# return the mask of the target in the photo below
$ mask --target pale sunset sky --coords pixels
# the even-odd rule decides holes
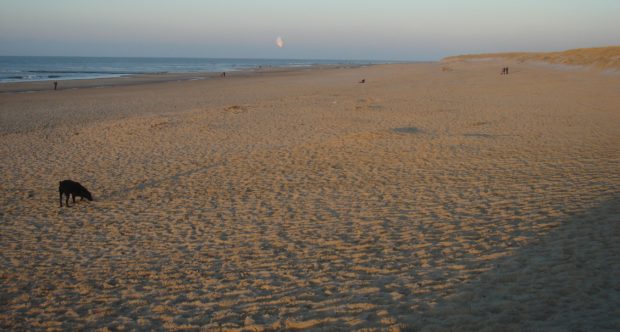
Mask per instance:
[[[389,60],[437,60],[444,56],[468,53],[515,51],[550,51],[584,47],[620,45],[620,0],[386,0],[376,1],[354,0],[140,0],[0,0],[0,55],[131,56],[176,57],[338,59]],[[285,44],[280,48],[275,43],[279,35]]]

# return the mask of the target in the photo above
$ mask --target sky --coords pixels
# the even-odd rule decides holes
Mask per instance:
[[[351,59],[372,60],[436,60],[449,55],[512,51],[555,51],[584,47],[620,45],[620,0],[310,0],[12,0],[0,0],[0,55],[125,56],[237,58]],[[283,40],[283,47],[276,46],[278,36]]]

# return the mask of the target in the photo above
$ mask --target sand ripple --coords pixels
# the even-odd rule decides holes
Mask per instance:
[[[270,83],[253,83],[258,91],[291,86],[278,97],[237,97],[222,87],[228,107],[195,98],[197,106],[181,110],[93,121],[2,135],[0,148],[2,183],[0,202],[0,328],[13,330],[150,329],[180,330],[375,329],[545,330],[550,329],[617,330],[618,326],[620,256],[618,219],[620,202],[620,139],[617,95],[605,88],[609,79],[583,74],[593,90],[563,79],[565,73],[544,72],[546,83],[536,88],[546,93],[534,94],[523,85],[542,73],[530,72],[507,88],[480,73],[476,63],[442,72],[438,65],[363,68],[300,76],[272,77]],[[57,182],[66,177],[80,181],[93,191],[96,202],[79,202],[71,208],[58,208]],[[314,93],[294,87],[311,84],[303,80],[321,83]],[[349,82],[358,75],[371,82],[362,87]],[[183,99],[196,91],[177,90]],[[595,109],[581,106],[574,101],[599,105]],[[453,84],[459,76],[472,84]],[[198,89],[210,82],[191,82]],[[484,90],[495,96],[475,92]]]

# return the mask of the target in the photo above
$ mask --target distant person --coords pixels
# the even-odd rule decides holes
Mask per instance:
[[[220,75],[220,77],[226,77],[226,72],[222,72]]]
[[[508,75],[509,73],[509,67],[505,67],[505,74]]]
[[[56,81],[54,81],[53,85],[54,83],[54,90],[58,90],[57,89],[58,82]]]

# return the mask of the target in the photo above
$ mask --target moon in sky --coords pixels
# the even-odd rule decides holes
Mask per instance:
[[[282,37],[278,36],[276,39],[276,45],[280,48],[282,48],[284,45],[284,39],[283,41]]]

